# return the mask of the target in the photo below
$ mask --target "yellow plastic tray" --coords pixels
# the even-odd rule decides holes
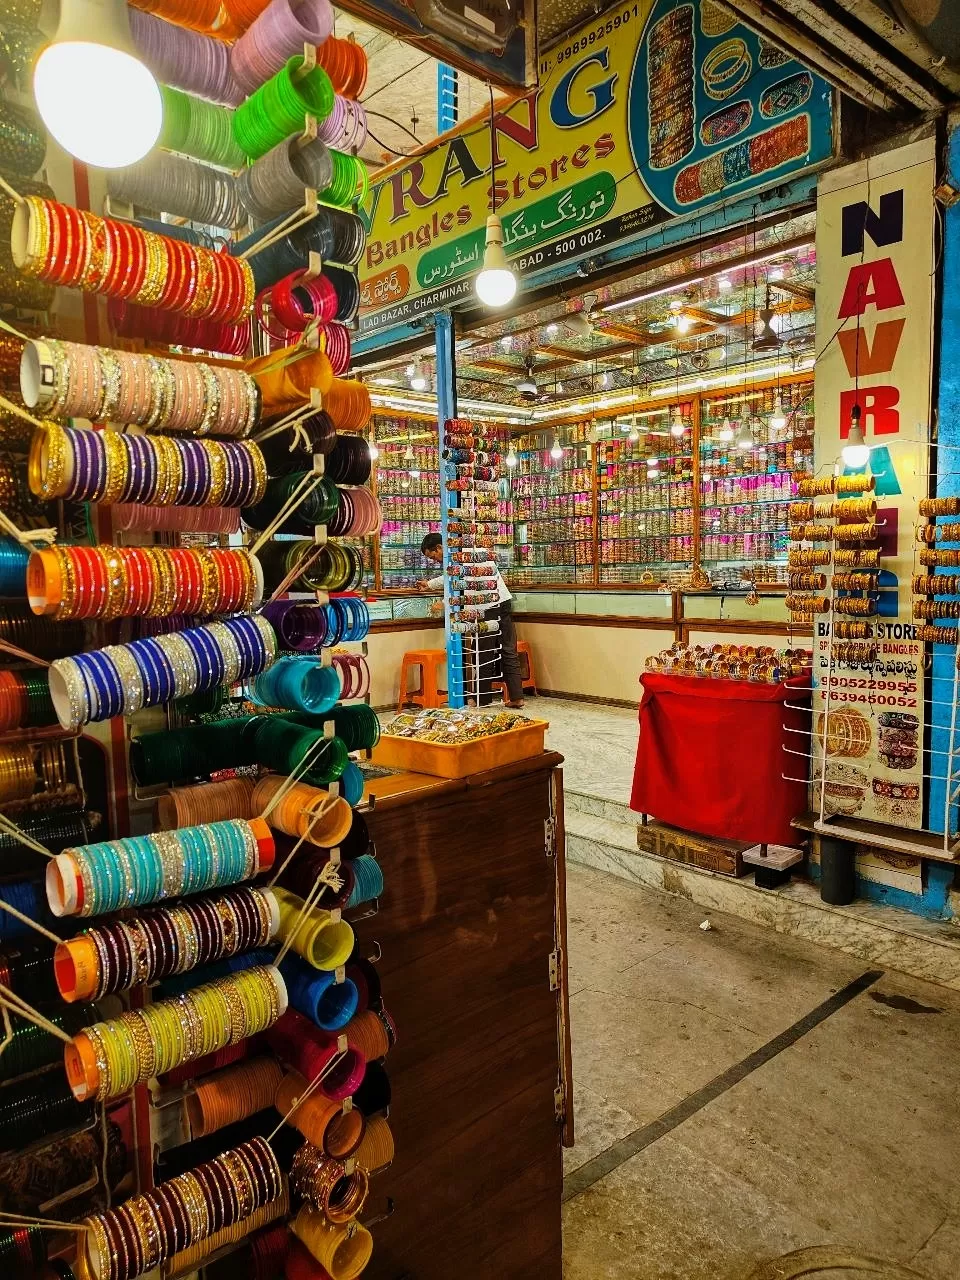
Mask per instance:
[[[544,750],[544,737],[549,722],[531,721],[517,728],[462,744],[448,744],[428,742],[382,734],[372,758],[374,764],[451,779],[461,778],[541,754]]]

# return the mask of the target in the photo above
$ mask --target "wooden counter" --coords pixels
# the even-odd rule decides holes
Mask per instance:
[[[364,1220],[371,1220],[392,1200],[393,1214],[372,1226],[376,1248],[364,1280],[561,1280],[562,1103],[571,1096],[565,1010],[565,903],[563,885],[562,816],[560,756],[546,752],[537,758],[456,781],[402,775],[373,782],[369,790],[380,793],[367,819],[382,860],[387,888],[379,916],[363,924],[361,937],[379,941],[384,1002],[397,1023],[398,1041],[386,1062],[393,1089],[390,1122],[397,1143],[394,1165],[374,1179]],[[560,987],[551,990],[551,954],[559,949]]]

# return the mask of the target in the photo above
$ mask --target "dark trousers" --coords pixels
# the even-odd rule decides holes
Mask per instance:
[[[523,696],[522,674],[517,649],[517,639],[511,601],[505,601],[486,611],[486,618],[499,620],[500,627],[499,632],[480,634],[469,646],[478,660],[480,670],[467,679],[467,691],[469,695],[471,684],[478,692],[477,705],[487,706],[493,701],[492,682],[501,678],[506,686],[505,701],[519,702]],[[471,661],[471,655],[467,654],[468,644],[464,643],[465,665]]]

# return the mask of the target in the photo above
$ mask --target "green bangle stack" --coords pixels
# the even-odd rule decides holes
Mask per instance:
[[[334,106],[334,91],[329,78],[322,68],[316,67],[305,73],[300,72],[304,62],[303,55],[294,55],[279,72],[264,84],[235,111],[233,118],[234,139],[245,154],[252,159],[258,159],[287,137],[303,130],[308,115],[322,120],[329,115]]]

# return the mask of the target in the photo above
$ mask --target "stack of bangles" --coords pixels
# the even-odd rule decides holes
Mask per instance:
[[[65,1048],[64,1063],[70,1086],[77,1101],[114,1099],[154,1077],[267,1030],[287,1008],[286,986],[278,969],[271,965],[252,967],[189,990],[176,996],[82,1029]]]
[[[285,1180],[274,1153],[265,1139],[257,1137],[139,1196],[134,1196],[117,1208],[83,1219],[81,1225],[89,1229],[79,1235],[81,1255],[87,1272],[95,1280],[132,1280],[185,1250],[286,1197]]]
[[[203,436],[248,437],[260,419],[260,396],[254,379],[243,370],[48,339],[31,341],[25,347],[21,364],[21,393],[28,408],[38,407],[46,416],[139,425],[150,431]]]
[[[337,148],[342,152],[352,153],[355,147],[358,151],[365,143],[368,136],[368,123],[366,111],[360,103],[339,94],[335,94],[333,107],[329,115],[323,121],[318,121],[317,136],[331,148]]]
[[[254,794],[254,804],[258,812],[262,812],[270,826],[288,835],[304,839],[326,850],[338,846],[349,832],[352,824],[352,811],[344,799],[325,790],[300,783],[294,784],[280,794],[288,779],[268,774],[257,785]]]
[[[55,947],[54,972],[60,994],[67,1003],[89,999],[98,1000],[106,995],[125,991],[269,944],[279,929],[279,909],[271,891],[243,886],[204,896],[175,906],[147,908],[128,918],[101,925]]]
[[[187,695],[244,680],[265,670],[276,659],[277,635],[264,617],[244,615],[201,626],[56,660],[50,667],[50,694],[62,728],[72,731],[87,723],[132,714],[143,707],[160,705]]]
[[[250,698],[264,707],[279,707],[314,715],[328,713],[340,698],[342,688],[339,670],[312,657],[292,655],[282,655],[269,670],[254,680]]]
[[[294,543],[269,542],[261,553],[265,577],[272,591],[292,573],[299,568],[299,575],[290,579],[289,590],[343,592],[356,591],[364,580],[364,567],[362,553],[355,547],[328,541],[318,546],[313,541],[302,540]]]
[[[349,488],[338,488],[338,508],[328,522],[328,533],[332,536],[349,536],[360,537],[379,533],[382,521],[382,514],[379,501],[370,490],[363,487]]]
[[[59,620],[71,618],[102,619],[137,616],[156,617],[246,613],[260,604],[263,589],[262,576],[257,559],[244,549],[133,547],[99,545],[95,547],[57,546],[32,553],[28,567],[28,597],[32,612]]]
[[[186,1100],[192,1138],[203,1137],[272,1106],[276,1091],[283,1076],[283,1070],[274,1057],[262,1055],[226,1068],[203,1080]]]
[[[291,1188],[295,1195],[308,1202],[332,1223],[347,1223],[357,1217],[364,1205],[369,1189],[369,1177],[365,1170],[356,1167],[350,1175],[342,1163],[327,1156],[310,1142],[305,1142],[296,1153],[291,1170]]]
[[[272,1051],[295,1073],[306,1080],[313,1080],[319,1077],[319,1091],[325,1098],[336,1102],[352,1095],[363,1082],[366,1071],[366,1061],[358,1051],[349,1047],[341,1054],[336,1036],[322,1031],[307,1018],[290,1007],[265,1036]]]
[[[61,498],[71,501],[129,505],[236,508],[260,503],[267,488],[266,462],[257,445],[250,441],[174,440],[163,437],[66,427],[47,421],[34,434],[29,453],[28,478],[31,492],[46,500]]]
[[[356,597],[343,596],[332,599],[325,605],[311,605],[289,600],[274,601],[264,607],[264,615],[276,629],[284,647],[300,653],[311,653],[325,647],[363,640],[369,632],[370,620],[369,611],[364,601]]]
[[[283,67],[250,95],[236,110],[233,117],[233,136],[245,155],[252,159],[260,158],[291,134],[303,132],[307,115],[315,117],[318,122],[331,113],[335,96],[329,77],[321,67],[305,68],[303,53],[291,55]]]
[[[187,896],[248,881],[273,865],[276,847],[267,824],[261,819],[232,819],[210,824],[70,848],[49,861],[46,871],[46,899],[54,916],[96,916],[127,907],[147,905],[173,897]]]
[[[14,264],[22,274],[60,285],[225,323],[237,323],[252,315],[255,292],[252,270],[246,260],[143,230],[135,223],[110,219],[51,200],[28,195],[15,211],[11,240]]]
[[[244,777],[236,777],[169,790],[158,798],[156,804],[156,824],[160,830],[168,830],[238,817],[248,819],[256,816],[253,804],[254,780]]]
[[[355,380],[345,380],[338,377],[333,379],[323,397],[323,406],[339,431],[361,431],[368,425],[372,412],[372,404],[369,391],[366,385]]]
[[[364,656],[345,652],[331,654],[331,664],[339,672],[341,683],[341,700],[364,698],[370,693],[371,678],[367,660]]]
[[[48,679],[45,672],[2,670],[0,674],[0,732],[27,727],[40,727],[55,723],[56,717],[49,695]]]
[[[296,334],[302,333],[311,321],[326,322],[334,320],[338,309],[338,299],[335,287],[328,277],[322,273],[312,276],[307,268],[300,268],[259,292],[256,302],[256,312],[262,326],[272,333],[268,320],[273,319],[281,330]]]
[[[327,39],[317,50],[317,61],[326,71],[336,92],[358,100],[365,89],[368,72],[368,62],[366,53],[362,45],[351,39],[345,40],[329,35]]]
[[[316,906],[307,906],[305,900],[285,889],[277,887],[274,891],[280,906],[280,939],[314,968],[333,971],[346,964],[354,948],[355,938],[352,928],[347,922],[332,915],[330,911]]]
[[[126,303],[119,299],[110,299],[108,303],[108,320],[114,333],[124,338],[141,338],[149,342],[181,346],[221,354],[240,356],[245,354],[251,342],[251,328],[249,320],[230,325],[203,319],[192,319],[173,313]]]

